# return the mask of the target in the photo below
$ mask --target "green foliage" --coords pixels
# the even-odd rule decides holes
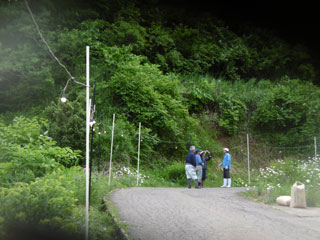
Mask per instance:
[[[0,28],[0,50],[1,54],[0,65],[0,112],[21,110],[27,107],[29,108],[36,105],[44,105],[52,96],[53,80],[48,63],[47,53],[43,51],[39,51],[38,41],[34,38],[35,30],[31,24],[30,18],[21,3],[13,3],[6,6],[0,6],[1,23]],[[48,11],[42,14],[42,19],[48,18]]]
[[[86,1],[60,1],[44,0],[39,2],[29,1],[43,34],[53,51],[79,81],[85,82],[85,46],[90,45],[92,79],[97,83],[96,108],[101,121],[108,121],[115,112],[122,128],[117,132],[118,147],[114,153],[121,162],[135,162],[137,122],[143,123],[143,159],[150,159],[158,152],[167,157],[173,153],[176,157],[181,156],[190,143],[200,143],[200,137],[195,130],[199,124],[196,116],[205,114],[210,117],[210,126],[223,135],[234,136],[251,128],[254,135],[263,140],[266,139],[278,145],[295,145],[300,144],[318,131],[318,91],[316,87],[308,92],[308,82],[315,81],[319,74],[307,49],[302,46],[293,46],[277,37],[274,33],[251,27],[241,29],[237,33],[233,31],[221,20],[207,15],[195,16],[184,9],[176,10],[169,7],[160,8],[156,2],[143,4],[139,1],[127,3],[120,1],[102,1],[90,3]],[[41,104],[46,106],[45,114],[48,119],[48,135],[56,141],[58,146],[84,150],[84,87],[72,83],[68,86],[67,93],[69,101],[65,104],[51,103],[56,102],[67,79],[66,74],[59,64],[52,60],[40,39],[22,1],[12,2],[0,5],[0,53],[3,57],[0,61],[0,103],[0,112],[28,109]],[[105,144],[102,153],[107,155],[110,131],[101,139]],[[64,165],[69,166],[76,162],[75,158],[71,163],[59,156]],[[312,95],[312,104],[302,105],[308,103],[307,95]],[[56,148],[60,156],[68,153]],[[285,75],[289,76],[287,80],[279,80]],[[306,82],[293,81],[289,79],[300,79]],[[177,73],[184,75],[178,77]],[[0,153],[10,154],[6,151]]]
[[[257,140],[279,146],[300,146],[319,134],[319,88],[310,82],[317,82],[319,73],[308,49],[302,46],[294,46],[280,39],[273,33],[251,27],[235,32],[220,20],[204,15],[196,17],[183,9],[160,8],[156,2],[142,4],[139,0],[128,3],[121,1],[61,1],[44,0],[40,1],[29,1],[44,37],[60,60],[80,82],[85,82],[85,46],[90,46],[91,80],[96,81],[96,119],[94,144],[100,135],[102,163],[106,167],[110,150],[112,113],[116,113],[116,123],[113,155],[117,162],[135,166],[137,162],[138,123],[142,122],[141,165],[149,166],[160,161],[159,166],[168,165],[168,174],[161,184],[172,179],[179,182],[180,169],[176,159],[183,159],[188,146],[193,144],[202,148],[220,152],[217,137],[234,137],[245,132],[251,133]],[[47,53],[21,1],[0,4],[0,113],[9,112],[0,118],[6,120],[25,110],[40,116],[43,108],[47,121],[34,119],[18,118],[11,124],[0,123],[0,170],[1,186],[7,186],[18,181],[28,182],[64,166],[68,167],[82,163],[80,153],[71,149],[84,150],[85,130],[85,88],[71,82],[67,89],[68,103],[56,103],[67,80],[66,73]],[[93,158],[95,166],[99,153],[94,145]],[[243,177],[239,175],[234,181],[241,184]],[[78,178],[83,172],[79,171],[70,175]],[[102,133],[96,135],[99,121]],[[83,188],[79,188],[78,197],[83,193]],[[211,181],[218,176],[214,171]],[[126,179],[128,186],[131,179]]]
[[[304,183],[306,187],[306,191],[307,205],[311,207],[320,206],[319,192],[318,187],[320,183],[319,180],[319,176],[320,172],[318,159],[312,159],[304,160],[290,159],[278,160],[271,162],[269,167],[261,168],[259,173],[254,180],[254,184],[257,184],[257,189],[254,189],[249,192],[248,195],[255,196],[255,195],[263,201],[270,203],[274,203],[277,197],[284,195],[291,195],[291,186],[297,181]]]
[[[0,150],[1,148],[0,162],[3,162],[2,166],[6,171],[0,169],[0,176],[4,177],[1,182],[1,185],[16,182],[23,181],[28,182],[32,180],[36,177],[42,176],[46,173],[51,171],[61,165],[69,166],[77,164],[80,156],[79,151],[72,151],[69,147],[63,148],[56,146],[56,142],[47,136],[47,132],[45,131],[47,123],[44,120],[40,121],[35,118],[31,119],[20,117],[16,117],[13,121],[13,123],[7,126],[3,124],[0,125],[1,131],[0,136]]]
[[[34,225],[40,225],[44,227],[54,227],[58,226],[62,230],[66,230],[69,232],[75,232],[78,228],[73,221],[72,216],[76,205],[77,199],[74,197],[72,192],[67,190],[61,185],[60,181],[43,179],[36,179],[35,181],[29,184],[23,183],[18,183],[13,187],[9,189],[7,188],[1,188],[0,193],[0,215],[7,221],[0,222],[2,229],[7,229],[13,223],[17,225],[24,223]],[[9,231],[7,234],[10,235]]]
[[[221,111],[221,113],[219,121],[219,126],[223,128],[229,135],[233,135],[237,133],[238,131],[239,124],[245,120],[245,112],[247,109],[246,105],[239,100],[231,99],[227,96],[226,95],[224,99],[223,100],[219,102],[219,107]]]
[[[215,85],[212,80],[209,76],[204,77],[193,75],[188,76],[182,75],[178,77],[183,85],[183,94],[185,103],[190,113],[198,113],[204,111],[214,111],[216,108],[216,103],[214,98],[215,94]]]
[[[188,104],[188,108],[191,113],[206,113],[207,115],[211,115],[211,120],[216,127],[220,127],[223,132],[231,136],[236,134],[240,130],[246,119],[246,114],[248,109],[246,104],[241,100],[239,95],[234,93],[233,90],[238,91],[233,85],[207,76],[205,77],[180,76],[181,80],[185,86],[184,89],[184,95],[186,104]]]
[[[48,120],[48,135],[54,139],[58,143],[60,147],[71,147],[72,149],[76,149],[85,150],[85,108],[79,102],[75,101],[68,101],[65,103],[58,103],[52,102],[45,110],[45,115]]]
[[[295,146],[304,143],[306,139],[311,139],[317,132],[317,124],[316,120],[318,117],[319,102],[315,99],[319,99],[319,89],[312,89],[312,85],[308,86],[298,80],[293,80],[286,78],[283,81],[275,85],[269,87],[264,98],[257,103],[257,110],[252,115],[252,126],[255,128],[256,132],[263,134],[269,141],[280,145]]]
[[[173,162],[169,165],[168,165],[163,169],[161,170],[161,174],[164,179],[168,181],[171,181],[177,183],[181,185],[184,185],[186,181],[185,164],[185,163],[180,161],[178,162]]]
[[[174,74],[165,75],[154,65],[141,62],[143,59],[130,53],[128,48],[120,48],[113,47],[111,48],[105,48],[106,63],[111,66],[117,62],[118,64],[109,82],[101,84],[99,88],[97,89],[98,93],[108,91],[110,95],[108,99],[101,98],[98,103],[110,101],[118,107],[116,112],[125,113],[125,117],[129,122],[133,122],[136,126],[140,121],[147,134],[143,134],[143,142],[148,141],[148,145],[152,150],[161,138],[166,141],[176,141],[185,137],[190,131],[184,131],[194,125],[194,120],[189,117],[187,113],[187,109],[182,105],[182,99],[178,89],[179,83],[177,78]],[[179,146],[178,149],[184,148],[184,146]],[[103,111],[106,108],[102,106]],[[165,149],[166,152],[171,149]]]
[[[18,183],[9,189],[7,188],[1,188],[0,193],[0,216],[4,216],[0,220],[0,233],[8,239],[12,239],[16,236],[12,230],[14,226],[19,233],[25,232],[34,236],[40,233],[44,235],[49,233],[71,238],[76,239],[84,235],[85,215],[85,173],[80,166],[68,168],[57,168],[53,172],[35,180],[29,184],[23,183]],[[115,182],[109,188],[107,177],[101,174],[92,174],[90,197],[90,239],[121,239],[117,229],[108,213],[104,211],[104,207],[102,201],[106,194],[119,184]],[[130,186],[135,186],[136,182],[134,178]],[[24,228],[32,229],[31,233]],[[130,185],[123,184],[120,186],[125,187]]]
[[[59,168],[42,178],[52,181],[59,181],[62,187],[71,192],[72,192],[73,196],[77,199],[79,205],[85,206],[86,176],[86,173],[82,167],[77,166],[69,168]],[[109,190],[107,184],[108,182],[105,176],[92,172],[91,184],[90,201],[92,205],[99,205],[101,202],[101,200],[106,193],[105,191]]]
[[[311,52],[302,45],[291,46],[283,40],[279,38],[273,33],[264,29],[254,28],[249,26],[243,28],[243,35],[242,39],[249,48],[248,49],[250,58],[252,63],[248,72],[251,76],[248,77],[253,77],[265,79],[276,80],[287,74],[291,78],[297,78],[309,81],[315,81],[315,77],[318,73],[314,65],[310,64],[312,61]]]

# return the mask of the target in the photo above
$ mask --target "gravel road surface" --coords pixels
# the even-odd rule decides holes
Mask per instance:
[[[110,199],[115,205],[122,221],[128,225],[128,233],[130,237],[136,240],[186,240],[190,239],[203,240],[218,240],[222,239],[229,240],[239,240],[243,239],[256,240],[282,240],[305,239],[320,240],[320,208],[311,208],[301,209],[267,205],[250,201],[237,193],[246,190],[243,188],[208,188],[198,189],[176,188],[129,188],[115,191],[111,194]]]

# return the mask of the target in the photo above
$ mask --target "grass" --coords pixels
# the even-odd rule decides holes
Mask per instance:
[[[286,195],[287,196],[291,196],[291,186],[297,181],[302,182],[305,186],[307,206],[312,207],[320,207],[320,171],[319,158],[310,158],[306,160],[300,160],[292,158],[286,158],[288,159],[272,161],[269,167],[258,169],[255,173],[252,185],[255,187],[246,192],[245,196],[252,200],[259,201],[269,204],[274,204],[277,197]]]

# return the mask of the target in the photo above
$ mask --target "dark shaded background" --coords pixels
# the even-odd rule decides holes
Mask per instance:
[[[185,8],[194,14],[201,14],[207,12],[224,20],[231,29],[235,31],[243,24],[249,24],[270,30],[280,37],[292,44],[302,44],[308,47],[314,56],[320,59],[320,34],[318,33],[320,30],[319,23],[320,9],[317,5],[317,1],[290,1],[272,0],[240,1],[242,0],[234,1],[227,0],[225,1],[209,1],[205,0],[189,1],[176,0],[170,1],[163,0],[162,3],[166,5],[170,5],[175,8]]]

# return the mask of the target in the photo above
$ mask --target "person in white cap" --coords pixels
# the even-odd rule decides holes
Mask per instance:
[[[224,188],[227,187],[231,187],[231,180],[230,176],[231,164],[231,155],[229,154],[229,150],[228,148],[224,148],[223,151],[224,151],[224,155],[223,162],[219,165],[221,165],[223,169],[223,173],[224,181],[222,186],[220,186]]]

